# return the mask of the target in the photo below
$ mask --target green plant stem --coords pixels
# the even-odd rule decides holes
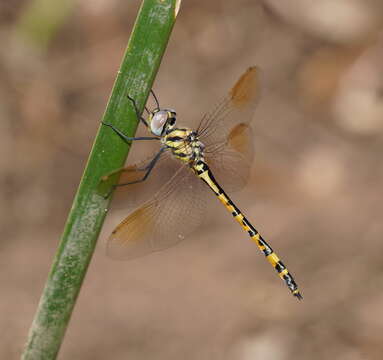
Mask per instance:
[[[77,193],[74,200],[56,255],[30,330],[26,347],[22,356],[23,360],[55,359],[61,344],[96,243],[110,200],[98,195],[97,188],[101,177],[124,165],[129,148],[110,128],[101,124]],[[142,111],[167,44],[176,16],[175,10],[176,0],[144,0],[138,16],[103,118],[103,122],[111,123],[120,129],[129,136],[134,136],[138,122],[132,103],[127,98],[127,93],[135,99],[139,110]]]

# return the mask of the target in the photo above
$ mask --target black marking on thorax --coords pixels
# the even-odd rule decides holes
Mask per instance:
[[[195,160],[203,157],[203,148],[198,140],[195,132],[188,128],[178,128],[172,127],[170,131],[167,128],[166,134],[163,138],[163,143],[171,150],[175,157],[180,159],[184,161],[188,161],[191,167]]]
[[[167,136],[167,141],[177,142],[180,141],[184,141],[184,138],[179,136]]]

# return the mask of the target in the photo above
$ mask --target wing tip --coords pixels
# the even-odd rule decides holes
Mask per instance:
[[[250,66],[240,77],[231,90],[230,93],[231,98],[236,106],[241,107],[246,105],[250,102],[256,99],[259,95],[259,66]]]
[[[259,68],[259,67],[255,65],[252,65],[248,67],[247,72],[257,71]]]

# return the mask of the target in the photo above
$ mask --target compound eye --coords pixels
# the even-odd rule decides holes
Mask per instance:
[[[151,132],[155,135],[160,136],[162,133],[165,124],[168,119],[168,112],[166,111],[161,110],[153,114],[152,119],[150,124]]]

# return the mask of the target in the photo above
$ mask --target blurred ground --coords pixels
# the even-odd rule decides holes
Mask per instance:
[[[383,7],[380,1],[351,0],[321,1],[286,0],[190,1],[185,0],[155,84],[162,103],[176,108],[180,118],[197,119],[225,94],[235,80],[249,65],[258,64],[263,70],[263,96],[254,120],[257,153],[251,180],[246,190],[232,197],[270,242],[295,276],[303,292],[304,301],[299,303],[291,296],[255,247],[222,209],[215,208],[216,218],[187,241],[172,249],[131,262],[116,262],[105,257],[103,250],[105,236],[125,212],[115,210],[110,215],[84,284],[60,354],[59,359],[271,359],[337,359],[342,360],[381,359],[383,351],[381,336],[383,329],[382,193],[383,103],[382,99]],[[76,1],[48,40],[22,32],[21,20],[28,10],[28,2],[0,4],[0,34],[2,45],[0,56],[0,170],[1,174],[0,309],[0,359],[15,359],[19,357],[67,215],[139,6],[139,1],[98,1],[94,2]],[[142,147],[135,147],[131,159],[139,158],[143,153]]]

